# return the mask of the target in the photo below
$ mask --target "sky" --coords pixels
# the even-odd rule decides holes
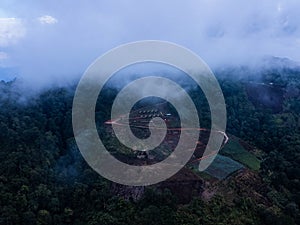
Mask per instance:
[[[80,77],[90,64],[97,58],[112,48],[128,42],[144,40],[161,40],[173,42],[186,47],[198,54],[209,66],[214,67],[231,64],[235,65],[251,63],[263,56],[286,57],[300,62],[300,0],[294,0],[188,0],[184,1],[174,0],[128,0],[124,1],[116,0],[107,1],[103,0],[42,0],[1,0],[0,5],[0,67],[18,67],[19,76],[25,81],[35,85],[43,85],[69,82],[73,79]]]

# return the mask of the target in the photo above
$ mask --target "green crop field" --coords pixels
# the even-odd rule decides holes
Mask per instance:
[[[260,166],[260,161],[256,156],[245,149],[238,141],[239,140],[231,139],[228,142],[220,152],[221,155],[227,156],[241,163],[251,169],[256,171],[259,170]]]
[[[220,180],[227,178],[228,176],[238,170],[242,169],[244,166],[240,163],[231,159],[231,158],[225,156],[219,155],[217,155],[214,160],[212,164],[205,170],[206,173]]]

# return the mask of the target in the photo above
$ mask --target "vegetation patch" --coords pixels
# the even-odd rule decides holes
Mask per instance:
[[[247,167],[253,170],[258,171],[260,168],[260,160],[253,154],[248,151],[239,143],[238,139],[232,139],[232,137],[220,152],[222,155],[227,156],[241,163]]]
[[[217,155],[214,160],[212,164],[205,170],[205,172],[214,177],[220,180],[222,180],[229,176],[231,174],[243,168],[244,168],[244,166],[238,162],[237,162],[233,160],[228,157],[220,155]]]

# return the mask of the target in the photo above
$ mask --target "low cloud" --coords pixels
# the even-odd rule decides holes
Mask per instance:
[[[38,21],[42,24],[55,24],[59,21],[57,19],[53,17],[48,15],[45,15],[40,17],[39,16]]]
[[[0,47],[5,47],[16,43],[22,38],[25,36],[26,30],[21,19],[15,18],[0,18]]]
[[[165,0],[141,1],[137,0],[117,1],[92,0],[88,3],[84,1],[62,1],[59,6],[51,1],[36,1],[30,0],[16,4],[2,4],[3,10],[9,12],[11,16],[22,20],[12,18],[0,21],[0,46],[7,46],[9,48],[0,50],[9,54],[11,63],[19,67],[22,78],[37,86],[55,83],[63,83],[79,77],[96,58],[112,48],[128,42],[153,39],[174,42],[190,49],[199,55],[211,68],[226,65],[250,64],[266,55],[289,58],[300,62],[300,0],[255,0],[249,1],[223,0],[201,0],[177,1]]]

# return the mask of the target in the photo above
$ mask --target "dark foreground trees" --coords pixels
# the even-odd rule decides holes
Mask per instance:
[[[242,197],[230,202],[223,197],[217,195],[208,202],[196,198],[187,205],[181,205],[169,191],[155,191],[150,188],[139,201],[125,200],[114,195],[110,189],[111,183],[98,175],[86,164],[74,144],[71,122],[71,108],[74,89],[70,88],[57,88],[47,91],[36,97],[21,101],[21,96],[15,90],[14,83],[0,83],[0,114],[0,224],[6,225],[25,224],[88,224],[92,225],[145,224],[150,225],[169,224],[273,224],[300,224],[299,212],[300,198],[300,111],[299,96],[293,96],[285,99],[282,111],[274,113],[268,108],[256,105],[248,99],[244,81],[221,79],[220,81],[226,100],[228,116],[228,132],[239,137],[263,150],[263,160],[260,173],[267,185],[269,190],[266,197],[272,202],[272,206],[257,205],[253,199]],[[281,79],[282,85],[299,88],[300,82],[294,79],[292,85]],[[197,92],[190,95],[197,96]],[[203,108],[204,112],[210,111]]]

